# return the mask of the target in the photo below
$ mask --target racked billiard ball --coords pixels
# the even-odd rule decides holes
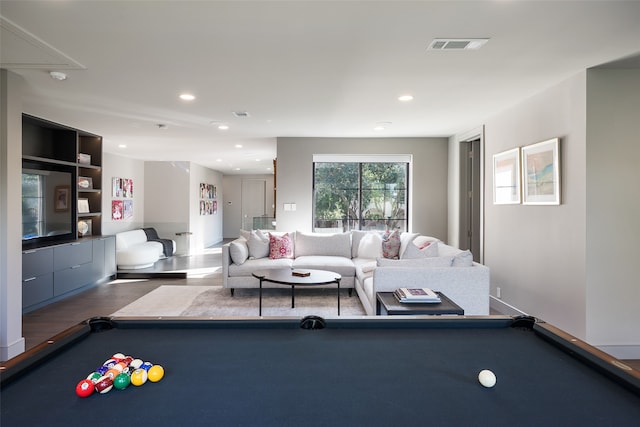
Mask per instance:
[[[79,382],[76,387],[76,394],[80,397],[84,398],[90,396],[94,391],[94,384],[91,380],[87,379],[84,379]]]

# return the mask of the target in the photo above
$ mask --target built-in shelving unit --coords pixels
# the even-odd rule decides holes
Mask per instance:
[[[102,137],[28,115],[23,115],[22,131],[23,135],[22,147],[23,173],[33,174],[43,180],[40,191],[42,199],[32,235],[30,209],[23,195],[23,310],[29,311],[74,294],[86,288],[116,277],[115,236],[102,236]],[[55,197],[62,192],[62,205],[58,206]],[[46,183],[50,176],[55,176],[52,183]],[[29,224],[29,230],[25,230],[24,222]],[[23,177],[23,193],[26,181]],[[25,215],[29,215],[29,221],[25,221]]]

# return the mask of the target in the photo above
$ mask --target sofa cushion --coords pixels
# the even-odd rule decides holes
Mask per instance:
[[[438,242],[437,247],[438,245],[438,255],[441,256],[454,256],[459,254],[463,251],[460,249],[452,246],[446,245],[446,244],[442,242]]]
[[[263,234],[259,229],[251,231],[250,237],[247,242],[248,247],[249,251],[249,257],[257,259],[267,257],[269,254],[269,238]]]
[[[295,257],[316,255],[323,256],[339,256],[347,258],[351,258],[351,237],[349,233],[324,234],[322,233],[305,233],[298,231],[296,232],[295,253]]]
[[[383,258],[377,258],[377,267],[413,267],[422,268],[445,267],[451,267],[453,262],[454,257],[450,256],[445,256],[443,257],[431,257],[411,259],[394,260]]]
[[[395,230],[393,231],[387,230],[382,237],[382,253],[385,258],[394,259],[398,259],[401,243],[399,230]]]
[[[293,268],[308,269],[315,269],[331,271],[338,273],[344,277],[355,277],[355,266],[351,259],[339,256],[317,256],[308,256],[296,257],[293,263]]]
[[[403,255],[402,259],[415,259],[431,257],[436,257],[439,255],[437,243],[433,242],[425,242],[420,246],[416,246],[414,239],[414,243],[408,244],[406,249]]]
[[[365,231],[357,230],[352,230],[351,233],[351,239],[352,255],[351,253],[352,258],[356,258],[359,256],[358,253],[359,245],[361,241],[361,239],[369,232]]]
[[[281,236],[269,233],[269,257],[272,259],[289,258],[293,258],[293,244],[288,232]]]
[[[382,237],[378,233],[372,232],[368,232],[360,241],[358,251],[358,258],[364,258],[375,259],[383,256],[382,253]]]
[[[229,243],[229,254],[233,263],[238,264],[242,264],[248,259],[249,255],[249,251],[246,239],[237,239]]]

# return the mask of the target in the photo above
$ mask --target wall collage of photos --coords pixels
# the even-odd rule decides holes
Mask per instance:
[[[133,179],[113,177],[112,180],[112,196],[111,219],[115,221],[129,219],[133,217]]]
[[[200,215],[210,215],[217,214],[217,190],[215,185],[203,183],[200,183],[199,186],[200,196],[199,207],[199,211]]]

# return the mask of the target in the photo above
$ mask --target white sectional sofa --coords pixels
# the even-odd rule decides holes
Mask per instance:
[[[149,241],[146,232],[142,229],[137,229],[116,233],[116,262],[118,269],[138,269],[150,267],[158,260],[166,257],[165,250],[165,245],[159,241]],[[173,250],[171,253],[175,252],[176,246],[176,242],[167,239],[163,239],[171,245],[172,241]]]
[[[329,234],[294,232],[254,232],[243,231],[241,237],[222,246],[222,260],[223,286],[230,289],[232,293],[235,288],[257,288],[260,282],[251,274],[256,271],[271,268],[319,269],[333,271],[342,275],[341,287],[355,289],[368,315],[375,315],[376,301],[376,292],[392,291],[401,287],[427,287],[444,293],[465,310],[465,315],[489,315],[489,268],[472,261],[472,255],[467,251],[462,251],[433,238],[412,233],[402,233],[399,240],[396,259],[384,258],[390,253],[382,249],[391,247],[388,239],[384,241],[379,232],[354,231],[346,233]],[[282,242],[288,240],[288,247],[282,250]],[[280,287],[266,282],[262,286]]]

